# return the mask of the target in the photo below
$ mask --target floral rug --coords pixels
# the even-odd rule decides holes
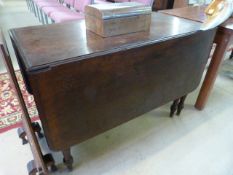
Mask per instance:
[[[2,73],[4,74],[0,74],[0,133],[2,133],[14,128],[19,127],[22,125],[21,121],[22,113],[18,101],[15,97],[14,93],[15,93],[10,82],[10,81],[9,77],[7,73]],[[38,120],[38,114],[34,101],[33,96],[27,93],[20,71],[16,71],[16,75],[24,98],[31,118],[32,118],[32,121]]]

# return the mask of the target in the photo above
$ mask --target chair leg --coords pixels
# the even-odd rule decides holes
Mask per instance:
[[[38,136],[40,139],[44,137],[43,133],[41,131],[41,127],[39,123],[37,122],[33,122],[32,125],[34,132],[36,132]]]
[[[43,159],[45,163],[45,165],[49,168],[50,172],[54,172],[57,171],[57,165],[56,167],[54,159],[52,155],[53,154],[45,154],[47,155],[43,155]],[[35,165],[35,161],[33,160],[32,160],[28,162],[27,167],[28,171],[28,175],[43,175],[45,174],[41,174],[39,169],[37,169]]]
[[[44,16],[45,14],[44,18],[45,16],[45,23],[48,24],[49,24],[48,17],[45,13]]]
[[[182,110],[183,110],[184,106],[184,104],[185,100],[187,96],[188,95],[183,96],[180,98],[180,102],[179,102],[177,111],[176,115],[178,115],[179,116],[180,115]]]
[[[27,163],[27,165],[28,175],[36,175],[37,174],[39,170],[36,168],[35,162],[36,161],[32,160],[31,161]]]
[[[44,17],[42,9],[39,9],[39,12],[42,24],[44,25],[45,23]]]
[[[28,143],[28,140],[26,138],[26,133],[24,129],[22,128],[18,128],[17,130],[18,136],[21,140],[22,138],[22,144],[24,145]]]
[[[40,13],[39,12],[39,8],[35,3],[34,1],[35,12],[35,16],[38,18],[39,22],[41,22]]]
[[[37,18],[38,16],[39,22],[41,22],[40,11],[38,6],[36,6],[36,12],[37,16],[36,14]]]
[[[43,158],[47,167],[49,168],[51,172],[53,172],[57,171],[57,165],[56,167],[54,159],[52,155],[53,154],[47,154],[43,156]]]
[[[63,160],[64,163],[67,167],[69,171],[72,171],[73,167],[73,158],[71,154],[71,148],[69,148],[67,149],[62,151],[64,157]]]
[[[22,138],[22,144],[24,145],[28,143],[28,140],[26,138],[26,133],[24,129],[25,128],[18,128],[17,132],[18,134],[18,136],[21,140]],[[44,136],[41,131],[41,128],[38,122],[32,122],[32,127],[35,133],[37,133],[37,134],[40,139],[44,137]]]
[[[33,12],[35,16],[36,18],[37,16],[36,10],[36,6],[35,2],[32,2],[32,6]]]
[[[170,117],[173,117],[178,107],[179,101],[181,99],[177,99],[173,101],[173,103],[170,108]]]
[[[26,0],[27,5],[28,9],[30,9],[29,6],[29,0]]]
[[[33,4],[32,0],[29,0],[29,8],[31,13],[33,10],[33,6],[32,2]]]

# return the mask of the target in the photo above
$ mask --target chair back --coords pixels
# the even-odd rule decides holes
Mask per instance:
[[[93,4],[93,0],[75,0],[74,4],[74,8],[80,12],[84,13],[85,7],[86,6],[92,4]]]

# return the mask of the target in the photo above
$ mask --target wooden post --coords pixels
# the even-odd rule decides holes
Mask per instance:
[[[195,108],[199,110],[200,110],[204,109],[211,91],[213,88],[214,83],[216,79],[218,71],[225,54],[225,52],[230,42],[232,36],[230,35],[232,34],[225,33],[220,27],[217,32],[215,38],[215,43],[217,44],[212,58],[203,83],[197,99],[195,104]]]
[[[7,49],[5,43],[2,33],[0,29],[0,54],[3,58],[4,62],[10,77],[11,81],[12,84],[15,91],[15,95],[18,100],[23,113],[22,118],[23,127],[24,127],[30,146],[34,159],[36,168],[38,173],[41,174],[46,175],[48,174],[48,170],[43,159],[42,152],[35,134],[32,127],[30,117],[25,103],[16,77],[12,63]]]

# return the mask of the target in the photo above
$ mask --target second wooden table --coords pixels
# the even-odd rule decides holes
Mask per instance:
[[[233,37],[233,20],[231,17],[230,19],[220,26],[218,28],[215,38],[214,42],[217,44],[213,55],[208,69],[203,82],[202,86],[195,104],[195,107],[200,110],[204,109],[205,106],[214,84],[218,73],[219,68],[224,57],[226,51],[232,41]],[[198,6],[194,7],[189,7],[160,11],[163,13],[187,19],[198,22],[203,23],[206,18],[205,11],[206,6]]]

